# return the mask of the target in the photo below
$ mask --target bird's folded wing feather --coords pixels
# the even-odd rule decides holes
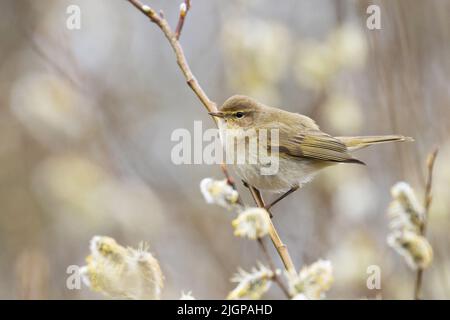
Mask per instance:
[[[279,134],[279,141],[278,150],[281,157],[294,158],[301,158],[318,160],[336,162],[348,162],[361,163],[359,160],[355,159],[349,154],[346,146],[339,140],[321,131],[316,129],[302,130],[301,132],[294,135],[288,133],[288,129],[284,131],[282,127]]]

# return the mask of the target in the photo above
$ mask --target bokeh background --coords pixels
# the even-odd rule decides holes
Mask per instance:
[[[0,0],[0,298],[65,299],[104,298],[85,287],[78,291],[66,288],[67,266],[84,264],[93,235],[113,236],[121,245],[135,246],[143,240],[148,242],[166,277],[163,298],[178,299],[182,291],[191,291],[196,298],[223,298],[234,286],[229,280],[239,266],[249,269],[264,258],[256,243],[234,237],[230,223],[234,214],[204,202],[198,186],[203,177],[222,177],[219,166],[171,164],[170,152],[175,143],[169,139],[174,128],[193,129],[194,120],[202,120],[205,128],[215,126],[191,91],[175,63],[174,56],[161,31],[124,0],[67,1],[45,0]],[[327,298],[365,298],[412,299],[415,275],[386,243],[388,220],[385,213],[390,200],[390,186],[403,179],[413,185],[419,197],[423,196],[426,155],[437,145],[440,149],[435,169],[434,196],[427,233],[434,250],[434,262],[424,275],[423,297],[434,299],[450,298],[450,205],[450,1],[422,0],[371,1],[291,0],[210,1],[194,0],[180,39],[189,63],[208,96],[219,104],[235,93],[251,95],[265,103],[314,117],[323,130],[334,135],[384,134],[399,133],[416,138],[414,143],[377,146],[357,153],[368,166],[343,165],[326,169],[315,181],[274,207],[275,223],[298,267],[323,258],[332,260],[336,280]],[[179,1],[152,1],[148,4],[163,11],[174,29],[177,20]],[[66,29],[66,7],[72,3],[81,7],[81,30]],[[381,30],[366,29],[367,8],[372,3],[381,7]],[[382,272],[381,290],[367,290],[367,266],[379,265]],[[275,287],[267,297],[282,298],[281,292]],[[245,189],[239,186],[246,203],[252,203]],[[275,251],[269,247],[275,261],[280,265]]]

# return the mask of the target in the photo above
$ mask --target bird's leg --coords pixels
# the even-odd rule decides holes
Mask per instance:
[[[262,198],[261,194],[259,190],[249,185],[246,181],[242,180],[241,180],[244,186],[249,189],[252,194],[253,195],[258,198],[261,202],[260,204],[258,203],[256,204],[260,205],[261,204],[263,208],[264,208],[268,211],[270,218],[273,218],[273,216],[271,212],[267,209],[263,199]]]
[[[294,186],[289,190],[283,194],[279,197],[269,204],[265,205],[265,207],[267,210],[269,209],[277,203],[288,196],[289,195],[299,189],[299,185],[295,185],[297,186]]]

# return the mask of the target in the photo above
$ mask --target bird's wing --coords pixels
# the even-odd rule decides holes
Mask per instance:
[[[292,130],[289,130],[281,128],[279,135],[279,141],[278,150],[281,156],[293,158],[301,158],[318,160],[336,162],[359,163],[363,164],[362,162],[352,157],[348,152],[346,145],[337,139],[315,128],[304,130],[299,130],[299,133],[292,135]]]

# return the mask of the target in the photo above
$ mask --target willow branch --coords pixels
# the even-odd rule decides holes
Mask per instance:
[[[162,15],[159,15],[155,10],[148,6],[143,4],[138,0],[127,0],[136,8],[149,18],[151,22],[155,23],[161,30],[169,42],[176,56],[177,63],[185,78],[187,83],[197,96],[208,112],[217,112],[217,105],[212,101],[209,98],[203,90],[194,76],[188,64],[181,46],[177,38],[177,36],[172,30],[166,19],[164,19]]]
[[[423,223],[420,228],[421,235],[425,235],[426,230],[426,226],[429,214],[429,210],[431,205],[432,199],[432,194],[433,170],[436,158],[438,153],[437,147],[427,158],[427,178],[426,182],[424,200],[425,218]],[[414,299],[419,300],[421,295],[421,291],[423,275],[424,270],[420,268],[417,272],[415,285],[414,292]]]
[[[269,264],[269,266],[273,273],[273,279],[275,283],[277,283],[280,288],[287,298],[291,298],[291,296],[288,289],[284,283],[282,281],[277,273],[276,268],[267,249],[265,244],[264,243],[263,239],[259,238],[257,240]]]
[[[279,255],[283,262],[285,269],[289,272],[296,273],[295,267],[289,254],[287,246],[284,244],[279,236],[277,231],[270,217],[271,214],[269,210],[265,209],[265,211],[269,217],[270,225],[269,235]],[[265,204],[261,194],[257,189],[249,185],[249,189],[254,200],[257,205],[261,208],[265,208]]]
[[[176,29],[175,34],[177,40],[179,40],[184,23],[186,17],[190,9],[191,5],[190,0],[184,0],[184,1],[180,6],[180,13],[179,18]]]
[[[187,83],[197,96],[208,112],[217,112],[217,105],[212,101],[211,101],[194,76],[186,60],[182,47],[178,41],[184,22],[184,20],[190,7],[190,1],[185,1],[186,9],[183,14],[184,8],[180,8],[180,16],[177,28],[175,32],[173,32],[163,14],[159,14],[153,9],[137,0],[128,0],[132,5],[140,11],[159,27],[169,42],[175,54],[177,63],[186,80]],[[295,269],[286,247],[282,242],[274,226],[271,221],[271,226],[269,234],[274,245],[287,271],[295,272]],[[222,163],[221,169],[230,184],[235,188],[234,182],[229,175],[226,165]],[[261,196],[258,191],[260,202],[263,204],[259,207],[264,207],[263,201]],[[213,117],[213,118],[217,125],[217,120]],[[251,193],[256,202],[255,196]],[[251,191],[257,189],[251,188]]]
[[[287,298],[291,298],[289,291],[278,275],[277,270],[273,261],[262,238],[258,238],[257,241],[273,274],[273,278],[274,282],[278,285]],[[229,174],[225,165],[221,164],[222,170],[227,180],[227,183],[236,190],[235,182]],[[243,207],[245,207],[244,202],[239,195],[238,201],[238,205],[239,204]]]

